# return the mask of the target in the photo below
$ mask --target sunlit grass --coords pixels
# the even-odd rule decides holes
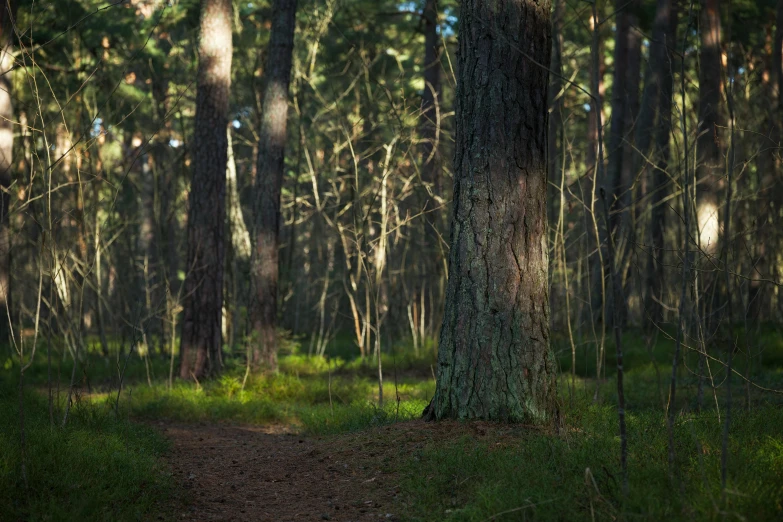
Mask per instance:
[[[201,384],[177,382],[170,391],[165,383],[148,386],[142,382],[129,387],[121,405],[137,417],[155,419],[162,418],[184,422],[201,421],[261,424],[274,422],[294,425],[312,433],[337,432],[418,417],[434,391],[434,381],[417,379],[401,375],[397,382],[387,381],[385,387],[385,404],[383,408],[377,407],[378,393],[377,382],[367,377],[342,370],[331,374],[330,363],[319,357],[307,359],[296,356],[281,359],[280,372],[248,376],[246,381],[240,372],[226,374],[217,380]]]

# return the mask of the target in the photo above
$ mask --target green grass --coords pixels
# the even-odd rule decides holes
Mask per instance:
[[[466,429],[391,452],[397,456],[378,465],[401,476],[398,513],[408,520],[481,521],[499,514],[494,520],[782,520],[783,511],[783,397],[733,378],[733,403],[726,493],[721,488],[721,437],[726,406],[725,342],[709,344],[711,378],[705,381],[701,413],[696,408],[698,354],[685,349],[678,373],[675,467],[668,467],[668,440],[665,417],[674,343],[660,334],[654,343],[637,331],[624,335],[628,443],[629,495],[622,495],[616,406],[615,349],[609,335],[606,344],[606,379],[595,380],[595,344],[587,341],[577,345],[576,377],[571,380],[571,344],[560,338],[554,342],[561,370],[558,383],[563,429],[560,434],[517,426],[511,436],[474,436]],[[28,453],[30,486],[26,497],[19,475],[18,413],[13,389],[5,387],[0,402],[0,443],[13,451],[1,456],[0,506],[12,505],[18,519],[60,519],[65,507],[79,505],[81,519],[135,519],[150,511],[155,501],[164,502],[170,486],[158,459],[166,444],[144,427],[126,419],[291,425],[311,435],[326,436],[356,432],[377,433],[377,444],[397,444],[375,428],[418,417],[435,390],[432,371],[436,353],[430,347],[417,356],[401,345],[383,357],[385,407],[377,407],[377,368],[374,362],[357,359],[348,339],[338,338],[327,347],[328,359],[291,353],[281,356],[279,373],[245,376],[240,351],[228,352],[226,373],[219,379],[198,383],[175,381],[172,389],[167,388],[168,360],[162,357],[149,359],[152,386],[147,385],[147,365],[136,353],[130,357],[117,420],[111,412],[118,379],[117,358],[90,353],[76,370],[81,393],[93,392],[78,405],[66,430],[50,429],[43,401],[28,392]],[[737,331],[733,366],[762,386],[783,390],[783,341],[777,330],[768,327],[754,336],[748,351],[744,333]],[[47,371],[42,350],[27,376],[30,390],[45,388]],[[64,390],[71,366],[66,357],[56,359]],[[11,359],[0,377],[15,380],[19,366]],[[105,482],[104,476],[121,477],[121,483]]]
[[[658,413],[628,414],[629,468],[629,495],[622,494],[616,414],[613,407],[584,404],[571,411],[565,434],[558,436],[532,431],[500,446],[488,441],[477,441],[468,436],[439,445],[430,445],[418,451],[405,464],[403,489],[412,520],[480,521],[505,511],[514,510],[496,520],[591,520],[593,514],[596,520],[712,520],[723,519],[780,520],[783,515],[783,410],[768,407],[752,413],[742,412],[735,416],[731,440],[727,495],[723,499],[720,480],[720,424],[715,417],[707,415],[686,415],[679,418],[676,427],[677,453],[674,481],[670,479],[667,463],[667,437],[662,415]]]
[[[22,462],[18,391],[4,373],[0,388],[0,520],[46,520],[69,521],[101,520],[132,521],[144,519],[159,511],[171,493],[172,483],[160,460],[167,447],[167,441],[151,429],[123,418],[117,419],[105,405],[78,403],[71,410],[66,428],[59,427],[61,416],[56,416],[55,425],[50,424],[47,402],[38,394],[28,388],[24,409],[26,482],[21,474]]]
[[[243,375],[239,371],[228,372],[217,380],[200,385],[178,382],[170,391],[164,383],[150,387],[142,383],[130,387],[122,405],[138,418],[157,419],[163,418],[180,421],[217,421],[249,424],[280,423],[296,425],[310,434],[340,433],[412,418],[418,417],[434,391],[434,381],[401,377],[395,385],[393,380],[386,383],[384,390],[386,402],[383,408],[377,408],[377,383],[361,374],[343,369],[329,376],[328,363],[320,358],[305,359],[297,356],[281,359],[281,371],[276,374],[250,375],[242,390]]]

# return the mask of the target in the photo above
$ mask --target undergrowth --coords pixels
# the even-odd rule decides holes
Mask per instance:
[[[160,459],[167,448],[167,441],[156,432],[143,425],[115,415],[107,410],[80,403],[75,404],[69,414],[68,424],[62,429],[59,413],[51,424],[46,400],[33,390],[27,389],[24,405],[25,452],[22,456],[18,389],[6,373],[0,381],[0,508],[0,520],[42,520],[65,521],[105,520],[120,521],[142,520],[159,511],[171,493],[172,482]],[[26,472],[24,477],[21,470],[23,461]]]
[[[757,352],[744,351],[740,335],[734,362],[753,382],[734,377],[726,489],[721,489],[721,441],[726,412],[726,373],[717,348],[699,405],[695,354],[686,350],[678,376],[678,401],[668,404],[672,346],[664,335],[652,340],[631,332],[624,337],[626,356],[625,391],[627,404],[629,495],[623,495],[620,485],[614,346],[606,343],[605,379],[595,380],[595,346],[577,345],[577,365],[572,375],[570,345],[558,341],[560,432],[523,429],[514,437],[501,443],[459,432],[409,448],[401,446],[390,470],[401,476],[398,512],[406,519],[469,521],[496,520],[783,520],[783,413],[781,395],[760,388],[783,389],[783,343],[769,333],[757,343]],[[121,358],[107,359],[93,354],[81,361],[77,374],[79,401],[65,430],[50,426],[42,393],[47,374],[43,359],[35,362],[28,375],[27,426],[28,489],[21,480],[16,389],[5,385],[0,396],[0,445],[11,450],[0,455],[0,506],[10,506],[14,518],[138,520],[167,497],[171,482],[158,462],[166,442],[135,420],[253,424],[285,424],[312,435],[325,436],[369,429],[418,418],[434,391],[434,352],[404,356],[384,353],[384,407],[378,407],[377,369],[372,361],[351,358],[339,347],[322,358],[292,353],[281,357],[279,372],[246,375],[241,356],[231,357],[221,378],[203,382],[168,382],[168,360],[151,359],[148,366],[135,354],[130,358],[119,403],[116,394]],[[673,468],[668,463],[667,406],[676,410],[676,459]],[[1,375],[11,383],[19,367],[7,364]],[[70,375],[69,360],[61,358],[57,374]],[[378,444],[384,445],[383,431],[378,431]]]

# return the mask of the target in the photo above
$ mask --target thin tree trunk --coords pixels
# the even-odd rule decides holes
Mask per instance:
[[[441,44],[438,32],[438,9],[437,0],[426,0],[423,13],[425,44],[425,53],[423,73],[424,87],[421,103],[421,112],[419,126],[419,133],[421,141],[422,180],[426,186],[421,192],[423,197],[414,213],[424,212],[423,218],[419,222],[423,230],[421,236],[423,256],[419,265],[420,275],[414,289],[413,298],[424,295],[424,290],[427,281],[433,281],[442,277],[442,259],[440,255],[439,241],[440,217],[442,213],[437,208],[437,197],[442,194],[442,159],[440,154],[441,116],[442,112],[441,81]]]
[[[297,0],[275,0],[273,9],[272,28],[265,74],[267,83],[264,99],[258,151],[255,205],[255,242],[251,268],[256,300],[252,313],[253,330],[258,336],[253,352],[252,360],[254,367],[263,364],[272,370],[277,368],[277,308],[279,265],[280,199],[285,163],[285,146],[287,134],[288,104]]]
[[[435,193],[440,193],[441,163],[438,151],[440,124],[441,83],[440,71],[441,67],[440,58],[440,40],[437,33],[438,23],[438,11],[437,0],[426,0],[423,15],[425,39],[425,57],[423,74],[424,80],[424,88],[422,96],[420,124],[420,137],[422,141],[422,176],[424,181],[432,184]],[[432,210],[430,204],[427,210]]]
[[[783,206],[783,184],[779,178],[781,166],[779,161],[770,158],[769,164],[761,181],[762,190],[772,188],[769,196],[773,204],[768,208],[775,208],[775,213],[771,215],[769,225],[772,233],[766,236],[766,240],[759,245],[762,256],[760,267],[762,276],[776,280],[778,276],[777,272],[781,264],[781,238],[779,225]],[[773,134],[773,143],[765,143],[763,147],[770,150],[769,156],[775,156],[779,154],[778,150],[783,134],[783,70],[783,0],[779,0],[777,5],[776,26],[773,46],[771,71],[772,75],[772,87],[771,106],[775,108],[771,115]],[[751,289],[754,298],[753,302],[759,302],[754,308],[761,310],[762,304],[760,283],[752,283]],[[783,302],[780,292],[777,292],[778,298],[778,310]],[[757,311],[756,318],[761,318]],[[755,275],[754,279],[758,278],[759,274]]]
[[[674,56],[672,52],[676,43],[677,15],[672,0],[659,0],[656,15],[653,38],[651,45],[648,84],[645,89],[639,118],[637,122],[636,142],[639,149],[637,156],[639,168],[647,172],[651,170],[647,165],[651,138],[655,134],[655,167],[652,171],[652,182],[649,189],[651,214],[649,223],[650,253],[648,259],[646,280],[645,311],[649,321],[644,323],[651,326],[663,320],[662,295],[665,272],[663,268],[664,254],[663,246],[666,215],[666,209],[663,203],[668,193],[668,176],[667,171],[670,152],[669,147],[672,124],[671,115],[672,109]],[[657,118],[653,115],[657,111]]]
[[[13,124],[14,115],[11,94],[11,71],[13,64],[12,50],[13,40],[13,26],[16,16],[16,0],[11,0],[0,5],[0,344],[9,340],[11,332],[12,305],[11,300],[11,256],[12,252],[9,215],[10,199],[9,189],[12,182]]]
[[[559,207],[561,196],[558,190],[561,184],[562,167],[559,158],[559,152],[560,136],[562,131],[563,103],[564,98],[561,94],[563,83],[561,78],[563,38],[561,29],[562,19],[565,11],[564,6],[564,0],[555,0],[552,18],[552,53],[550,69],[556,74],[551,74],[548,95],[549,103],[548,156],[548,175],[550,191],[549,204],[550,211],[549,218],[550,223],[555,222],[560,211]]]
[[[614,58],[615,67],[613,76],[610,131],[607,151],[608,157],[607,180],[599,180],[599,185],[607,188],[610,208],[610,225],[606,232],[618,240],[627,233],[626,226],[621,226],[624,222],[629,199],[629,180],[625,179],[623,165],[625,146],[625,133],[627,122],[627,115],[630,111],[628,75],[630,48],[632,42],[630,25],[632,17],[630,10],[636,9],[636,1],[616,0],[615,5],[616,24]],[[609,309],[618,307],[618,317],[622,318],[626,316],[625,298],[622,291],[608,294],[606,301]],[[604,281],[594,281],[597,293],[599,283],[603,285]],[[602,249],[606,242],[608,238],[602,238]],[[603,319],[611,321],[612,313]],[[608,263],[608,255],[604,255],[604,262]],[[608,265],[605,272],[610,273]]]
[[[246,261],[250,258],[251,250],[250,236],[245,221],[240,201],[237,175],[237,171],[232,142],[230,127],[227,127],[227,166],[226,175],[227,211],[231,243],[236,260]]]
[[[424,414],[429,418],[477,418],[510,421],[547,421],[555,415],[555,360],[549,346],[548,257],[546,197],[547,97],[548,71],[551,49],[550,5],[548,1],[519,0],[500,2],[489,0],[462,0],[458,69],[454,198],[448,285],[438,353],[436,394]]]
[[[145,356],[154,350],[154,344],[151,340],[153,336],[153,328],[149,328],[153,323],[152,296],[155,274],[156,247],[154,239],[155,231],[155,186],[156,182],[154,170],[151,166],[151,158],[148,151],[141,151],[140,156],[141,165],[139,219],[139,234],[137,240],[137,253],[140,257],[140,267],[141,271],[137,289],[139,298],[136,303],[140,306],[137,318],[139,322],[138,326],[142,334],[142,349],[140,353]],[[146,144],[142,144],[141,149],[146,148]]]
[[[588,113],[587,132],[587,152],[585,158],[586,167],[588,171],[592,171],[592,175],[596,176],[595,168],[598,155],[599,136],[598,138],[599,129],[597,123],[600,108],[603,104],[595,100],[590,100],[590,112]],[[602,100],[605,93],[605,88],[604,77],[606,70],[606,65],[604,59],[603,47],[601,44],[602,38],[599,38],[599,47],[596,51],[598,59],[596,64],[592,59],[589,72],[590,76],[590,86],[597,85],[597,96]],[[592,33],[596,30],[594,18],[592,16],[589,21],[590,32]],[[601,32],[601,27],[598,27],[597,31]]]
[[[627,57],[626,78],[627,91],[625,100],[626,106],[624,126],[623,157],[621,169],[621,180],[623,191],[619,200],[623,206],[623,211],[620,217],[621,229],[625,232],[615,239],[616,258],[615,273],[618,279],[620,303],[618,314],[623,326],[627,323],[629,314],[628,299],[629,290],[633,288],[628,283],[628,271],[630,267],[630,257],[634,251],[637,217],[635,210],[633,194],[634,194],[639,172],[634,170],[632,160],[635,155],[635,146],[633,142],[633,135],[640,106],[641,58],[642,36],[638,29],[639,21],[636,11],[632,10],[629,14],[628,53]]]
[[[720,115],[721,91],[721,32],[719,0],[701,0],[700,27],[701,42],[699,76],[699,115],[696,146],[697,150],[696,178],[697,196],[696,219],[701,249],[707,252],[716,252],[719,237],[719,187],[722,168],[720,133],[722,122]]]
[[[223,367],[221,347],[224,263],[225,192],[227,157],[226,127],[228,123],[232,45],[232,4],[230,0],[202,0],[201,9],[198,80],[192,156],[193,172],[189,198],[187,276],[185,281],[183,328],[181,345],[180,378],[198,378],[219,373]]]

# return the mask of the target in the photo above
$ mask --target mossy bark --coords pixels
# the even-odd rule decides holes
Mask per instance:
[[[543,422],[553,417],[555,409],[555,361],[549,346],[548,264],[546,197],[547,187],[547,86],[551,47],[550,2],[545,0],[462,0],[461,9],[456,126],[455,178],[448,288],[438,356],[436,393],[424,416],[431,418],[483,419],[519,422]]]

